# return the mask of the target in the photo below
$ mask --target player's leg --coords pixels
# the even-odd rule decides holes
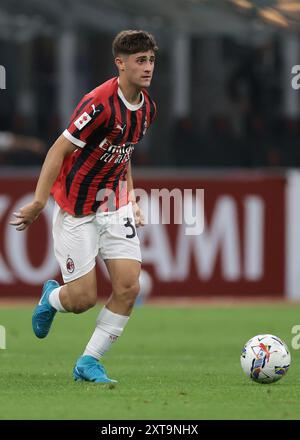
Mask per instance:
[[[37,337],[42,338],[46,337],[50,329],[52,322],[57,311],[65,313],[69,312],[78,313],[82,313],[95,305],[97,300],[97,294],[96,271],[94,267],[90,272],[75,280],[61,286],[54,280],[49,280],[44,284],[40,301],[33,314],[32,321],[33,329]]]
[[[52,280],[47,281],[44,285],[41,299],[33,314],[32,321],[33,330],[37,337],[44,338],[48,334],[54,317],[57,311],[62,312],[69,312],[80,313],[95,305],[97,298],[97,292],[95,268],[95,258],[98,252],[97,231],[97,227],[93,220],[96,218],[93,215],[80,218],[73,217],[63,211],[56,205],[54,212],[53,223],[53,234],[55,255],[60,265],[61,270],[65,285],[61,286],[56,281]]]
[[[97,219],[101,232],[101,239],[99,249],[101,255],[106,264],[110,277],[112,285],[112,294],[107,303],[100,312],[96,322],[96,328],[82,356],[78,360],[74,369],[74,375],[76,380],[76,369],[83,361],[88,363],[93,360],[102,367],[98,362],[110,347],[113,342],[115,342],[122,333],[129,319],[130,314],[139,290],[139,278],[141,263],[141,257],[139,240],[136,233],[131,203],[112,213],[107,214],[101,213],[97,213]]]
[[[99,360],[108,350],[113,342],[115,342],[121,335],[128,321],[137,296],[139,292],[139,277],[141,264],[138,260],[122,259],[114,259],[110,260],[105,260],[106,265],[109,273],[112,285],[112,293],[106,304],[101,311],[97,319],[95,330],[84,352],[84,355],[89,355],[94,357]]]
[[[109,349],[112,343],[116,341],[122,333],[127,323],[134,304],[139,291],[139,284],[140,262],[136,260],[124,259],[114,259],[110,260],[105,260],[112,284],[112,293],[108,301],[99,314],[96,323],[96,327],[92,336],[82,356],[78,359],[74,369],[74,379],[89,380],[105,383],[117,382],[108,378],[103,366],[98,362]],[[103,374],[99,376],[99,368],[102,370]]]
[[[95,267],[88,272],[88,273],[53,290],[49,297],[49,302],[57,311],[66,312],[71,312],[77,314],[81,313],[93,307],[97,301],[97,288],[96,269]]]
[[[94,267],[91,271],[81,277],[62,286],[56,287],[51,291],[49,302],[52,306],[59,303],[57,310],[62,311],[69,311],[75,313],[81,313],[95,305],[97,298],[96,268]],[[80,357],[76,363],[73,371],[73,375],[76,380],[80,380],[91,381],[100,383],[111,384],[115,382],[114,380],[108,378],[104,368],[95,357],[87,355]],[[55,294],[56,299],[50,297]]]
[[[141,259],[140,244],[136,232],[132,210],[132,205],[128,204],[114,213],[110,213],[107,217],[98,214],[98,222],[103,221],[106,225],[101,237],[100,248],[100,253],[107,267],[112,285],[112,293],[107,303],[101,311],[97,319],[95,330],[84,352],[84,356],[91,356],[98,360],[105,354],[110,347],[112,343],[116,341],[123,331],[128,322],[136,298],[139,292],[139,277],[141,265]]]
[[[107,267],[112,285],[112,293],[106,305],[107,308],[114,313],[127,316],[130,316],[138,294],[140,289],[139,283],[139,279],[141,267],[141,262],[137,260],[125,259],[112,259],[110,260],[105,260],[106,266]]]

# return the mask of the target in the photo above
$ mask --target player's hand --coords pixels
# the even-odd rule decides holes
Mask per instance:
[[[43,206],[38,202],[35,201],[28,204],[21,208],[20,208],[19,212],[14,212],[13,214],[16,218],[16,220],[11,221],[10,224],[11,225],[16,227],[16,230],[20,231],[24,230],[32,223],[37,219],[43,208]]]
[[[135,220],[135,226],[138,227],[143,226],[145,225],[145,221],[144,216],[142,211],[136,202],[132,202],[134,218]]]

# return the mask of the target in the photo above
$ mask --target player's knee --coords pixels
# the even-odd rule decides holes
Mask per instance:
[[[138,280],[133,282],[119,285],[114,291],[114,293],[118,300],[131,307],[134,305],[135,301],[140,289],[139,282]]]

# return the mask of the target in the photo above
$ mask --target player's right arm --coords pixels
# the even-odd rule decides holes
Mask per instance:
[[[16,226],[17,231],[21,231],[27,228],[33,221],[37,219],[39,215],[45,206],[49,197],[51,189],[60,171],[65,157],[74,151],[77,147],[63,135],[61,135],[52,146],[49,150],[45,159],[37,184],[34,198],[32,202],[20,208],[19,212],[15,212],[14,215],[17,218],[9,223],[14,226]]]

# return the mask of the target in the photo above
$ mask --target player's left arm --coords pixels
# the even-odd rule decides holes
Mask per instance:
[[[145,222],[144,217],[142,211],[138,205],[136,199],[135,193],[134,190],[132,174],[131,161],[129,161],[127,172],[127,182],[128,198],[129,202],[132,202],[133,210],[135,221],[136,228],[137,227],[146,225],[145,224]]]

